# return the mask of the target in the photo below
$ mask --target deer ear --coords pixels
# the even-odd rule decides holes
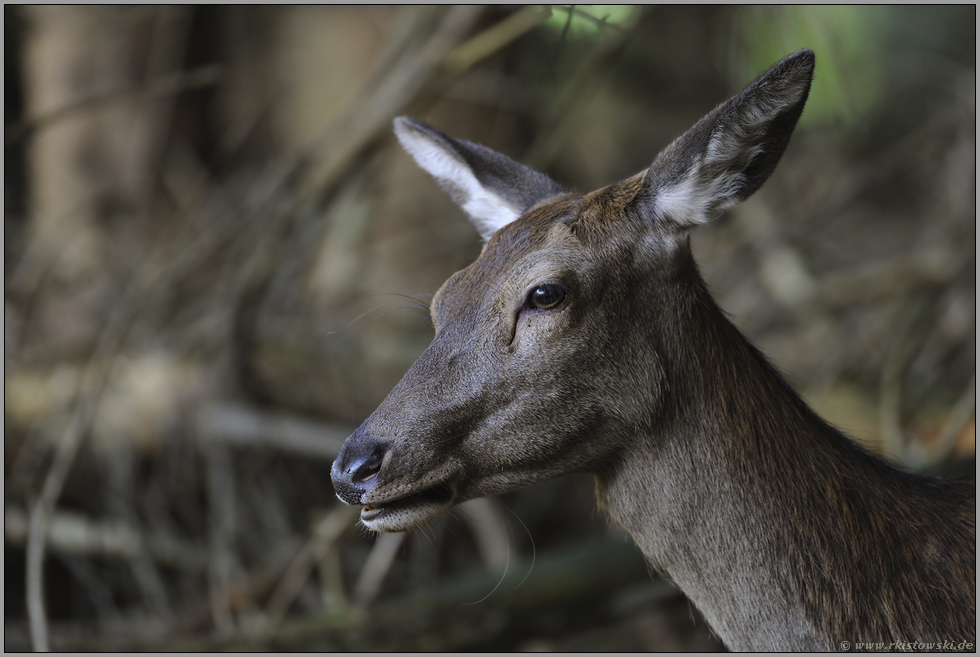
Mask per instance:
[[[394,120],[394,130],[400,143],[422,168],[432,175],[443,188],[466,213],[486,242],[498,229],[513,221],[539,202],[566,191],[546,176],[488,148],[463,140],[454,139],[423,123],[408,117],[399,117]]]
[[[644,209],[657,223],[670,225],[683,230],[708,221],[725,209],[747,198],[763,185],[780,159],[801,114],[810,89],[815,59],[813,51],[803,49],[781,60],[737,95],[719,106],[661,152],[648,170],[645,184]]]

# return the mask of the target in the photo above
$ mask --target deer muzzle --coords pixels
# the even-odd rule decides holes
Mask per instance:
[[[355,505],[361,504],[363,497],[377,485],[378,477],[385,456],[389,450],[386,445],[372,441],[359,440],[356,432],[344,444],[340,454],[332,465],[331,476],[335,491],[339,499],[348,504]]]
[[[423,526],[440,516],[456,502],[460,467],[455,459],[432,459],[423,449],[397,448],[398,440],[377,437],[369,420],[347,439],[331,470],[331,477],[338,498],[347,504],[363,506],[360,517],[362,524],[368,529],[385,532],[405,531]]]

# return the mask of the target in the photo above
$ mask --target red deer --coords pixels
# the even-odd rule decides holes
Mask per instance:
[[[544,175],[484,147],[455,139],[409,117],[395,119],[396,136],[408,152],[454,198],[487,242],[478,260],[447,280],[430,303],[435,339],[375,412],[348,438],[331,472],[339,499],[363,507],[359,519],[369,530],[396,532],[420,528],[464,500],[511,491],[568,473],[594,473],[598,505],[632,534],[649,563],[679,585],[730,649],[739,650],[839,650],[866,641],[975,646],[975,488],[971,485],[906,473],[867,452],[815,414],[711,299],[692,256],[687,232],[754,193],[770,175],[786,147],[809,94],[815,59],[808,49],[785,58],[666,147],[647,170],[585,196],[569,192]]]

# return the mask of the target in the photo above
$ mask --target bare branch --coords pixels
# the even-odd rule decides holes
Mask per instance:
[[[371,551],[355,586],[354,593],[354,601],[356,606],[361,609],[366,608],[376,597],[393,563],[398,550],[407,534],[405,532],[390,534],[382,534],[378,535],[377,541]]]
[[[9,126],[5,127],[5,145],[8,147],[38,131],[78,114],[95,111],[122,102],[136,100],[148,100],[166,97],[214,85],[221,79],[222,68],[218,65],[207,65],[189,71],[169,74],[152,80],[143,85],[131,88],[93,96],[40,116]]]
[[[231,631],[234,627],[234,621],[229,608],[228,594],[232,567],[231,546],[235,530],[235,502],[234,477],[231,469],[230,456],[225,448],[219,445],[210,445],[204,451],[207,466],[210,557],[208,571],[208,578],[212,616],[215,624],[219,631]]]
[[[503,572],[508,565],[510,552],[509,543],[505,526],[498,512],[494,509],[493,504],[488,498],[478,498],[464,503],[458,507],[474,536],[482,558],[488,569],[495,572]]]
[[[311,174],[311,183],[306,194],[318,194],[345,169],[363,147],[388,130],[391,119],[403,110],[433,77],[448,55],[469,30],[483,11],[483,7],[464,5],[450,8],[431,37],[412,55],[395,60],[387,74],[380,77],[377,86],[367,90],[351,110],[330,126],[314,141],[308,154],[322,158]]]
[[[532,29],[548,20],[552,14],[551,8],[547,6],[530,6],[516,12],[453,49],[446,57],[445,67],[454,73],[465,71],[480,61],[505,47]]]
[[[184,570],[201,570],[207,566],[205,548],[163,534],[145,535],[137,528],[120,522],[101,522],[72,512],[55,512],[48,523],[46,538],[53,550],[68,553],[101,557],[131,559],[146,553],[158,562]],[[18,507],[8,506],[4,510],[4,536],[6,541],[15,545],[22,545],[27,539],[29,522],[27,513]]]
[[[338,426],[316,422],[284,413],[264,413],[240,404],[208,404],[200,408],[196,417],[196,426],[199,437],[204,442],[242,447],[264,447],[331,461],[339,454],[340,448],[350,431]]]
[[[303,546],[290,563],[272,594],[264,614],[267,627],[273,631],[278,628],[290,606],[310,576],[315,566],[333,546],[345,530],[350,528],[360,509],[356,507],[344,505],[337,507],[318,522],[310,539]]]
[[[915,441],[910,444],[904,459],[905,464],[917,471],[925,471],[936,467],[949,459],[956,445],[957,440],[974,413],[976,405],[976,375],[974,374],[950,412],[937,442],[931,447],[927,449]]]

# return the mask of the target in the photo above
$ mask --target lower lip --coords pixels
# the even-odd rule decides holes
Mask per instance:
[[[367,520],[371,520],[375,518],[380,515],[383,511],[383,507],[369,507],[365,506],[360,513],[360,517],[362,521]]]

